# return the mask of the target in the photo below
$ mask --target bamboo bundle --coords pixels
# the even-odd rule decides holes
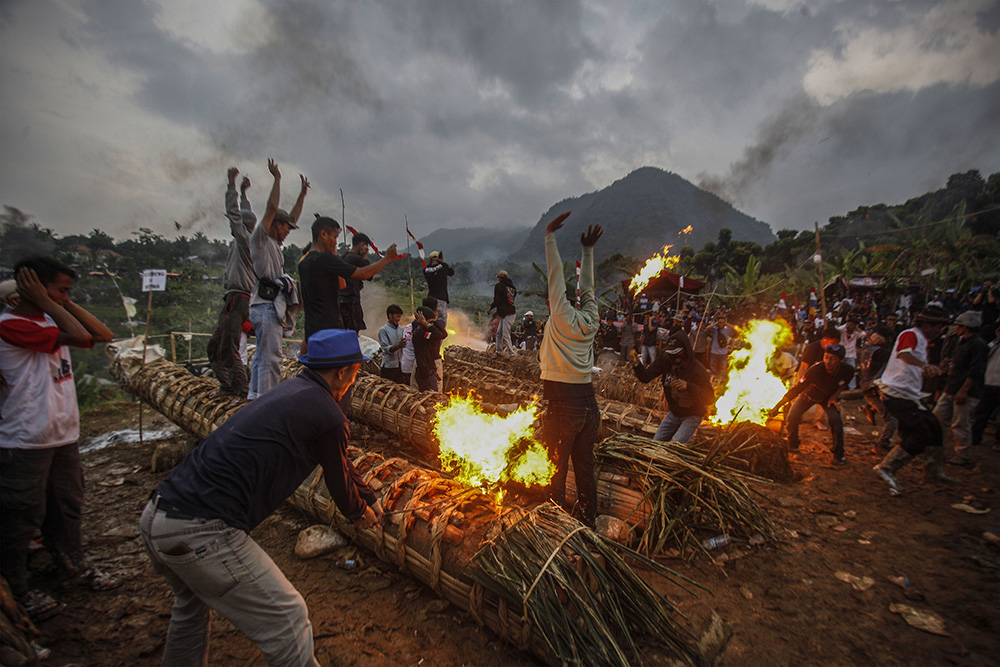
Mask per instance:
[[[758,476],[781,482],[791,482],[795,480],[795,474],[789,462],[787,444],[784,438],[766,427],[749,422],[740,422],[727,427],[721,427],[703,424],[698,430],[691,445],[704,450],[720,440],[729,447],[727,462],[731,467],[746,471]],[[740,447],[734,447],[737,442]]]
[[[487,369],[529,383],[541,383],[541,372],[535,352],[518,351],[518,356],[513,360],[460,346],[450,346],[444,350],[444,370],[446,378],[450,372],[457,372],[466,364],[478,370]],[[660,385],[655,382],[645,384],[641,383],[635,378],[630,369],[626,368],[596,373],[593,377],[594,388],[598,396],[664,412],[666,408]]]
[[[612,549],[610,544],[557,509],[564,519],[560,530],[551,531],[549,538],[563,543],[542,553],[520,555],[503,543],[512,522],[492,500],[478,491],[397,458],[388,459],[352,448],[350,453],[358,470],[381,498],[388,519],[375,529],[358,530],[340,514],[329,495],[319,469],[296,490],[291,503],[314,517],[339,529],[355,542],[372,550],[384,561],[395,564],[504,639],[552,663],[580,662],[582,640],[603,659],[595,660],[586,652],[584,663],[620,665],[634,664],[640,655],[633,633],[666,645],[669,655],[691,665],[702,662],[690,635],[674,624],[663,602]],[[601,581],[600,599],[590,599],[587,609],[558,595],[564,571],[577,571],[585,581]],[[560,634],[565,627],[578,625],[582,617],[598,637],[569,638]],[[516,574],[482,566],[491,559],[516,560],[525,570]],[[504,595],[507,586],[525,590],[534,578],[542,583],[536,596]],[[620,607],[630,605],[630,623],[624,628],[612,623]],[[598,549],[605,559],[582,568],[576,563]],[[633,622],[631,615],[658,621],[653,633],[642,623]],[[662,573],[676,583],[679,576],[668,570]],[[650,567],[655,563],[629,552]],[[579,545],[568,541],[579,533]]]
[[[444,348],[443,356],[445,366],[452,360],[470,363],[481,368],[486,368],[506,373],[530,382],[541,382],[541,374],[537,351],[517,350],[516,355],[513,359],[500,355],[496,355],[462,346],[454,345]]]
[[[500,519],[500,511],[490,498],[478,491],[397,458],[386,460],[377,454],[351,449],[357,467],[380,497],[389,519],[381,526],[359,531],[340,515],[322,483],[322,471],[318,469],[293,493],[293,504],[325,521],[338,526],[355,542],[372,548],[379,557],[400,567],[460,608],[468,610],[479,623],[494,630],[499,636],[553,664],[572,660],[574,655],[555,652],[554,648],[566,645],[558,638],[545,635],[549,628],[536,626],[529,620],[540,615],[533,607],[544,603],[551,614],[551,600],[542,596],[513,605],[494,591],[504,585],[497,581],[490,590],[468,578],[466,571],[470,561],[483,544],[487,533]],[[214,386],[210,381],[198,387],[187,371],[160,359],[141,366],[113,362],[116,378],[122,386],[140,395],[171,420],[200,437],[206,437],[218,424],[208,416],[219,410],[227,399],[213,398]],[[601,633],[601,654],[613,657],[607,664],[631,664],[616,658],[627,655],[638,661],[634,640],[608,631]],[[663,631],[672,638],[668,649],[683,648],[674,656],[690,665],[701,660],[684,632],[670,628]],[[568,547],[553,552],[548,561],[537,559],[532,568],[540,579],[554,561],[562,571],[581,556]],[[642,614],[658,618],[666,613],[655,599],[656,606],[642,609]],[[603,597],[614,599],[634,597],[630,591],[603,591]],[[565,603],[560,613],[572,616],[580,611]],[[188,391],[182,400],[171,389],[179,386]],[[591,571],[589,577],[605,579],[603,574]],[[623,578],[616,564],[614,577]],[[574,531],[588,530],[575,523]],[[383,382],[379,377],[362,379]],[[595,611],[602,618],[603,608]]]
[[[682,551],[691,546],[702,547],[697,532],[726,533],[748,539],[758,535],[765,538],[774,537],[774,526],[767,514],[751,497],[751,491],[745,481],[749,479],[762,480],[730,468],[727,464],[730,457],[741,451],[751,438],[746,430],[733,430],[713,442],[706,451],[693,449],[676,442],[661,442],[626,434],[620,434],[601,443],[597,455],[603,471],[616,471],[631,482],[630,486],[618,485],[614,488],[634,493],[638,486],[642,502],[633,504],[644,516],[623,518],[628,523],[635,523],[638,517],[644,526],[637,549],[644,554],[656,555],[669,546],[675,546]]]

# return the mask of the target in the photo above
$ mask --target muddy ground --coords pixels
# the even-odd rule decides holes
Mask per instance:
[[[923,484],[921,471],[912,465],[899,476],[908,493],[894,498],[873,474],[872,427],[861,417],[858,401],[845,401],[848,465],[832,466],[825,433],[803,425],[804,444],[792,462],[801,480],[791,484],[755,485],[783,536],[778,541],[756,546],[738,542],[694,559],[667,558],[663,562],[700,582],[708,592],[675,599],[695,633],[703,630],[714,610],[732,633],[719,664],[769,667],[782,665],[997,665],[1000,647],[1000,555],[984,533],[1000,534],[999,453],[987,445],[974,452],[980,463],[974,470],[948,467],[960,485]],[[536,665],[538,660],[482,630],[466,615],[365,550],[358,552],[363,566],[350,572],[336,567],[342,553],[303,562],[292,554],[296,535],[311,522],[287,505],[261,524],[252,534],[305,597],[313,624],[317,657],[322,665]],[[136,526],[148,493],[167,474],[149,469],[153,443],[141,444],[115,444],[84,454],[87,489],[85,540],[95,563],[124,577],[123,587],[104,594],[62,589],[39,573],[37,583],[69,603],[66,612],[41,624],[42,644],[53,649],[48,665],[155,665],[160,660],[172,599],[168,586],[150,568]],[[224,619],[214,619],[210,665],[263,665],[258,649]],[[138,405],[116,402],[84,416],[81,439],[137,426]],[[896,603],[939,615],[948,635],[934,634],[909,626],[901,615],[889,610]],[[835,576],[839,572],[872,579],[870,587],[860,591]],[[145,429],[164,428],[167,420],[145,408]],[[909,589],[889,580],[905,576]],[[983,514],[952,508],[962,503]]]

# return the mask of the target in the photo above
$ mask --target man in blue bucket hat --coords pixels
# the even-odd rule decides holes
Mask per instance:
[[[361,352],[355,331],[326,329],[310,336],[307,353],[299,357],[306,369],[247,404],[210,435],[154,490],[140,520],[141,535],[154,569],[166,579],[175,596],[163,659],[165,665],[206,664],[211,609],[222,615],[257,644],[269,665],[314,665],[312,630],[305,602],[268,555],[249,536],[249,532],[283,503],[318,465],[322,465],[325,483],[340,512],[360,530],[378,525],[383,514],[379,501],[347,456],[348,421],[337,403],[354,381],[362,362],[369,360]]]

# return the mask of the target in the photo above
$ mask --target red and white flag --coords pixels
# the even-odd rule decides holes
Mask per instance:
[[[372,240],[369,243],[371,250],[375,252],[377,255],[382,256],[379,250]],[[358,235],[358,231],[349,225],[345,226],[349,232],[353,235]]]
[[[425,255],[423,246],[416,238],[408,228],[408,222],[406,222],[406,231],[409,236],[414,242],[418,249],[418,253],[422,264],[425,268],[427,265],[425,259]]]

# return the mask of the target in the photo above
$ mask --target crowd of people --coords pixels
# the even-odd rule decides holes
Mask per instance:
[[[282,244],[298,224],[310,184],[303,175],[291,210],[279,209],[281,172],[269,159],[272,187],[259,222],[246,196],[252,185],[235,167],[228,170],[224,206],[232,237],[222,307],[207,350],[221,394],[245,397],[251,401],[206,439],[152,492],[138,522],[151,565],[172,589],[174,601],[164,654],[164,664],[202,664],[208,651],[209,609],[222,614],[259,646],[269,664],[309,664],[314,661],[311,625],[303,598],[248,533],[279,506],[318,464],[339,511],[361,529],[376,526],[384,516],[378,499],[348,458],[349,423],[342,407],[365,357],[358,338],[367,325],[361,297],[364,283],[399,257],[393,244],[373,263],[371,237],[352,230],[350,250],[338,255],[341,222],[317,213],[311,225],[311,245],[299,261],[298,282],[285,272]],[[546,407],[541,430],[555,468],[548,495],[588,526],[595,526],[597,506],[594,448],[602,422],[592,381],[597,357],[615,353],[641,383],[660,381],[668,410],[653,439],[687,443],[712,411],[719,388],[727,383],[730,351],[740,344],[739,332],[750,319],[782,319],[791,326],[791,338],[769,361],[773,372],[790,386],[771,414],[784,410],[789,450],[798,449],[800,423],[815,405],[828,422],[833,463],[845,463],[844,431],[838,399],[846,390],[859,390],[869,420],[883,420],[877,447],[885,454],[873,471],[897,494],[902,490],[896,473],[922,453],[930,479],[950,482],[943,465],[971,466],[1000,399],[1000,332],[996,289],[990,282],[966,295],[911,292],[891,301],[873,294],[836,300],[829,313],[789,306],[785,298],[773,309],[714,307],[703,297],[661,303],[643,295],[619,309],[599,310],[594,283],[594,248],[604,232],[598,224],[581,233],[579,281],[568,287],[556,235],[572,212],[551,219],[544,232],[548,317],[536,319],[530,310],[516,323],[517,289],[506,271],[497,272],[491,308],[495,355],[514,355],[517,347],[538,351]],[[64,607],[48,593],[32,587],[26,563],[32,541],[40,539],[67,580],[98,591],[116,587],[121,581],[89,564],[82,546],[83,477],[78,449],[79,419],[69,349],[112,340],[112,331],[69,298],[75,271],[49,258],[33,258],[17,265],[14,284],[0,283],[0,363],[4,381],[0,438],[2,505],[0,532],[3,575],[32,618],[43,621]],[[390,303],[378,333],[382,378],[425,391],[438,391],[442,377],[441,344],[447,338],[448,280],[455,272],[435,250],[424,270],[428,293],[404,327],[402,307]],[[283,345],[301,309],[306,333],[298,359],[306,369],[294,379],[279,383]],[[577,502],[565,502],[569,461],[574,469]],[[258,345],[247,374],[246,338],[252,332]]]

